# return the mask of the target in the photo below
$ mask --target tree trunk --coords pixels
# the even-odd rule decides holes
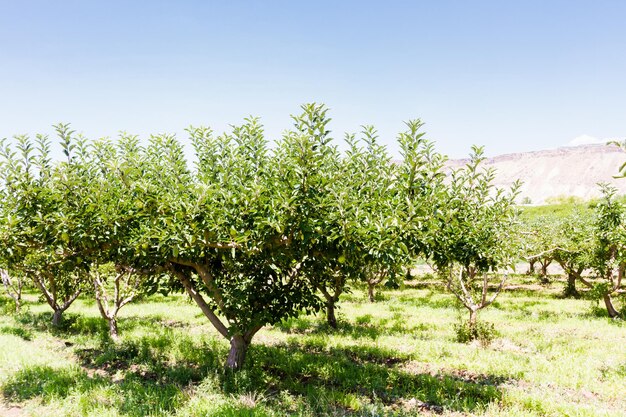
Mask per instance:
[[[109,328],[109,332],[111,339],[116,340],[120,339],[119,338],[118,327],[116,317],[111,317],[113,318],[107,318],[106,320],[108,324]]]
[[[543,284],[548,284],[549,282],[547,269],[551,262],[549,261],[539,261],[540,265],[540,283]]]
[[[317,287],[322,293],[326,301],[326,312],[327,324],[332,328],[337,329],[337,321],[335,313],[335,305],[338,300],[341,293],[341,289],[336,285],[334,288],[335,292],[332,296],[325,286]]]
[[[535,270],[535,265],[536,261],[529,261],[529,268],[527,272],[527,275],[530,275],[534,274]]]
[[[329,326],[335,329],[337,329],[337,321],[335,313],[335,303],[334,299],[327,299],[326,306],[326,310],[327,322]]]
[[[20,313],[21,305],[21,293],[19,293],[14,297],[12,296],[13,299],[15,304],[15,313],[18,314]]]
[[[15,310],[16,314],[20,312],[21,304],[23,281],[22,283],[22,278],[18,277],[11,278],[6,270],[0,269],[0,276],[3,284],[8,295],[14,300],[15,306]]]
[[[55,309],[53,314],[52,325],[55,327],[59,327],[62,321],[62,317],[64,310],[60,309]]]
[[[566,286],[564,292],[564,296],[567,297],[579,298],[580,295],[576,287],[576,276],[573,274],[568,274],[568,278]]]
[[[249,345],[245,340],[242,335],[235,335],[230,339],[231,346],[227,360],[226,364],[226,368],[235,371],[242,369],[245,361],[246,355]]]
[[[377,284],[374,284],[370,282],[368,282],[368,293],[369,301],[373,303],[374,301],[375,303],[375,292],[374,294],[375,286]]]
[[[612,300],[610,294],[606,294],[602,297],[605,303],[609,317],[614,318],[619,316],[620,314],[615,308],[612,302]]]
[[[470,317],[469,322],[470,327],[473,328],[476,326],[477,318],[477,312],[479,312],[475,309],[469,309],[470,313]]]

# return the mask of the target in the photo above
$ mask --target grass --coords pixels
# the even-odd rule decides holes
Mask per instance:
[[[62,328],[53,330],[49,324],[51,314],[34,293],[27,293],[21,315],[0,314],[0,396],[11,415],[102,416],[406,416],[421,414],[459,416],[606,416],[626,415],[626,326],[592,310],[589,300],[561,299],[562,281],[555,280],[547,286],[534,285],[527,277],[516,277],[511,291],[504,292],[490,308],[482,312],[479,319],[494,323],[499,335],[490,345],[457,343],[454,328],[462,316],[453,298],[438,286],[414,280],[402,289],[384,291],[377,303],[369,303],[363,290],[357,288],[341,302],[338,330],[329,329],[321,316],[302,316],[262,330],[254,340],[245,369],[237,375],[226,374],[221,368],[228,348],[195,306],[182,296],[153,296],[122,310],[120,322],[121,341],[114,343],[107,338],[107,330],[91,300],[81,299],[69,310]]]

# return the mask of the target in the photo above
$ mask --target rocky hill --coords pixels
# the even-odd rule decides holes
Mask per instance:
[[[601,144],[558,148],[553,150],[548,150],[501,155],[487,160],[485,166],[496,168],[496,177],[495,182],[498,187],[509,187],[517,178],[523,181],[518,201],[529,200],[534,204],[544,204],[549,198],[565,196],[576,196],[585,199],[591,199],[600,195],[597,183],[602,182],[607,182],[618,188],[620,194],[626,194],[626,179],[616,179],[612,177],[618,174],[618,169],[626,160],[626,152],[616,146],[609,146]],[[460,159],[448,161],[448,166],[452,168],[465,164],[467,160]]]

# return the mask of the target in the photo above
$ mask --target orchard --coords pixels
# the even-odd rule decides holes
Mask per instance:
[[[397,138],[402,160],[396,163],[372,126],[364,126],[359,134],[346,134],[342,142],[332,137],[328,110],[322,104],[304,104],[289,130],[273,142],[265,136],[261,121],[252,117],[220,135],[205,127],[188,127],[188,141],[169,135],[154,135],[145,140],[125,133],[114,139],[87,139],[65,124],[56,125],[56,138],[20,136],[2,140],[0,148],[0,265],[3,287],[13,303],[5,312],[22,318],[23,292],[33,295],[49,308],[50,332],[62,331],[66,314],[78,300],[90,300],[106,326],[108,346],[124,347],[124,329],[131,329],[132,315],[119,327],[119,317],[136,302],[184,295],[227,344],[228,352],[219,360],[227,373],[236,376],[241,370],[267,366],[258,357],[251,362],[248,354],[260,330],[281,328],[309,317],[323,317],[317,331],[331,335],[346,329],[341,304],[362,291],[366,292],[365,304],[382,304],[393,291],[403,291],[417,283],[412,270],[416,264],[431,265],[436,287],[446,290],[457,310],[466,312],[456,330],[458,341],[491,341],[501,324],[481,322],[477,314],[493,304],[502,310],[508,301],[499,299],[519,264],[541,267],[535,283],[550,286],[549,265],[560,265],[567,282],[561,297],[583,297],[604,305],[608,318],[621,321],[626,263],[626,213],[623,201],[607,186],[601,200],[562,216],[522,213],[516,202],[519,183],[507,190],[494,187],[494,172],[486,167],[482,148],[474,146],[466,166],[452,170],[424,134],[421,120],[409,121]],[[367,314],[352,325],[371,330]]]

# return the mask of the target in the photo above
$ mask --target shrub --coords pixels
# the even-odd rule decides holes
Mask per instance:
[[[465,321],[455,325],[456,341],[460,343],[468,343],[477,340],[484,346],[488,345],[492,341],[499,335],[492,323],[481,321],[479,321],[472,325],[467,321]]]

